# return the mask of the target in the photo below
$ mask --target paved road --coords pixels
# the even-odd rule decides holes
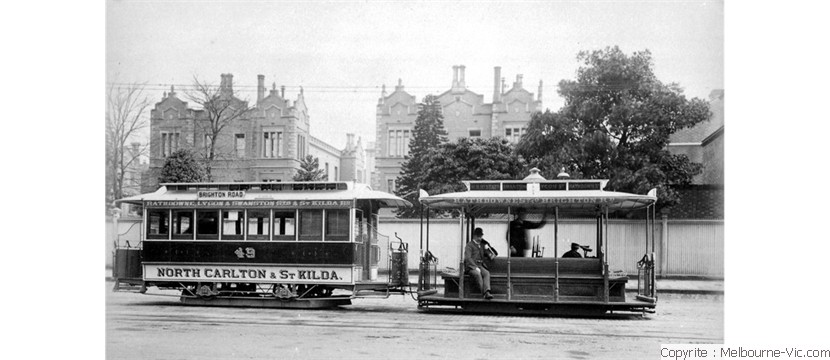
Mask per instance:
[[[723,343],[723,297],[713,295],[662,295],[656,313],[643,318],[637,316],[609,319],[597,319],[439,314],[420,313],[410,296],[394,296],[387,299],[357,299],[353,305],[331,310],[297,310],[196,307],[181,305],[175,297],[159,297],[129,293],[107,292],[107,359],[407,359],[442,358],[465,359],[536,358],[544,359],[651,358],[659,357],[659,345],[669,343]]]

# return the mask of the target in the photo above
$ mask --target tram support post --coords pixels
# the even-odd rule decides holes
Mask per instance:
[[[510,234],[511,208],[512,207],[508,206],[507,211],[508,228],[507,233],[507,242],[508,246],[507,257],[507,300],[512,300],[512,291],[511,268],[511,261],[512,255],[510,251],[511,241]]]
[[[554,296],[554,302],[559,302],[559,293],[560,289],[559,284],[559,268],[558,235],[558,205],[554,212],[554,260],[555,279]]]
[[[608,257],[607,255],[608,251],[607,247],[608,239],[608,224],[609,220],[608,213],[608,205],[605,208],[605,241],[602,242],[605,248],[603,256],[603,284],[604,282],[603,291],[603,299],[605,303],[609,302],[609,276]]]

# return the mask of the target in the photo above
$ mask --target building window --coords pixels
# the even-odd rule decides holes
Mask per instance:
[[[241,158],[245,157],[245,151],[246,145],[245,138],[245,134],[235,134],[235,143],[236,155]]]
[[[395,179],[387,179],[387,188],[389,193],[394,193],[395,189]]]
[[[270,222],[269,223],[270,211],[268,210],[248,210],[248,240],[268,240],[269,236]]]
[[[274,211],[274,240],[295,240],[295,211]]]
[[[325,238],[326,241],[349,241],[349,209],[338,209],[336,210],[325,210],[326,215]]]
[[[389,130],[389,137],[388,141],[389,145],[389,157],[402,157],[408,154],[409,149],[410,130]]]
[[[325,164],[325,180],[329,180],[329,164],[327,161]]]
[[[334,179],[331,180],[336,181],[340,180],[339,179],[338,167],[336,166],[334,166]]]
[[[282,148],[283,136],[282,132],[270,131],[265,131],[263,134],[263,157],[268,158],[283,157]]]
[[[244,210],[222,210],[222,240],[242,240],[244,235],[243,228],[245,223],[244,218]]]
[[[525,127],[522,127],[518,128],[506,128],[505,131],[505,137],[512,143],[518,143],[522,135],[526,132],[526,128]]]
[[[177,132],[162,132],[161,135],[162,153],[162,157],[167,157],[169,156],[178,149],[180,134]]]
[[[481,135],[481,130],[479,129],[472,129],[470,130],[469,131],[469,137],[480,137]]]
[[[211,137],[212,138],[210,134],[205,134],[204,137],[204,144],[205,154],[208,155],[210,154],[211,141]]]
[[[298,159],[303,160],[306,156],[306,150],[305,137],[302,135],[297,135],[297,151]]]

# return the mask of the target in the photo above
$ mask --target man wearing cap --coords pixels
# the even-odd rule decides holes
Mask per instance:
[[[493,298],[490,292],[490,274],[486,266],[486,259],[490,260],[498,254],[492,249],[487,241],[483,239],[483,230],[480,228],[475,228],[473,232],[473,237],[471,241],[467,243],[464,253],[464,260],[466,272],[474,278],[479,288],[484,293],[484,298],[488,300]]]
[[[582,258],[582,254],[581,256],[578,251],[579,250],[581,246],[580,245],[576,243],[572,243],[571,246],[571,250],[563,254],[562,258]]]

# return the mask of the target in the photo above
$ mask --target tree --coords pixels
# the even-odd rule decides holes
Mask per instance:
[[[125,175],[132,166],[138,164],[141,156],[146,154],[147,144],[138,141],[142,131],[148,127],[148,120],[143,114],[151,103],[143,93],[145,85],[136,83],[124,85],[112,83],[107,90],[107,102],[105,115],[106,171],[106,180],[107,190],[106,201],[109,206],[116,200],[123,197],[123,192]],[[131,147],[127,145],[135,142],[139,142],[139,147]]]
[[[189,100],[201,105],[204,115],[204,119],[197,119],[196,123],[202,133],[206,135],[206,150],[204,156],[207,181],[212,181],[212,168],[215,160],[223,156],[219,151],[221,135],[225,128],[235,120],[245,116],[251,109],[246,101],[234,97],[230,83],[224,83],[228,81],[223,74],[222,84],[218,87],[201,81],[194,76],[194,90],[186,92]]]
[[[207,180],[206,172],[202,164],[190,150],[186,149],[179,149],[167,157],[161,171],[159,179],[159,183],[178,183],[203,182]]]
[[[495,138],[460,138],[456,141],[443,144],[438,147],[429,151],[428,159],[423,170],[423,179],[422,188],[432,195],[466,190],[461,180],[513,180],[521,178],[525,168],[524,161],[515,155],[513,146],[506,139],[494,137]]]
[[[578,71],[576,80],[561,80],[558,93],[565,99],[565,105],[556,113],[547,112],[534,114],[527,131],[517,146],[518,153],[527,159],[530,165],[544,170],[543,175],[550,178],[563,166],[572,176],[586,178],[609,178],[609,189],[643,194],[652,188],[658,188],[659,205],[671,205],[678,200],[670,185],[690,183],[693,176],[701,171],[700,164],[693,163],[684,155],[672,155],[666,149],[671,134],[680,129],[692,126],[710,117],[709,104],[698,98],[687,100],[678,84],[661,83],[653,73],[651,53],[647,50],[626,55],[617,47],[609,47],[602,50],[580,52],[577,57],[583,64]]]
[[[402,165],[400,176],[396,180],[397,189],[394,193],[411,201],[415,207],[400,211],[399,216],[416,216],[420,210],[418,200],[419,189],[423,189],[425,164],[429,158],[429,151],[437,148],[442,144],[447,142],[447,134],[443,126],[443,117],[440,103],[434,95],[427,95],[419,105],[419,109],[409,146],[409,151]]]
[[[325,170],[319,168],[319,159],[308,154],[305,159],[301,160],[300,167],[297,172],[293,178],[294,181],[322,181],[325,177]]]

